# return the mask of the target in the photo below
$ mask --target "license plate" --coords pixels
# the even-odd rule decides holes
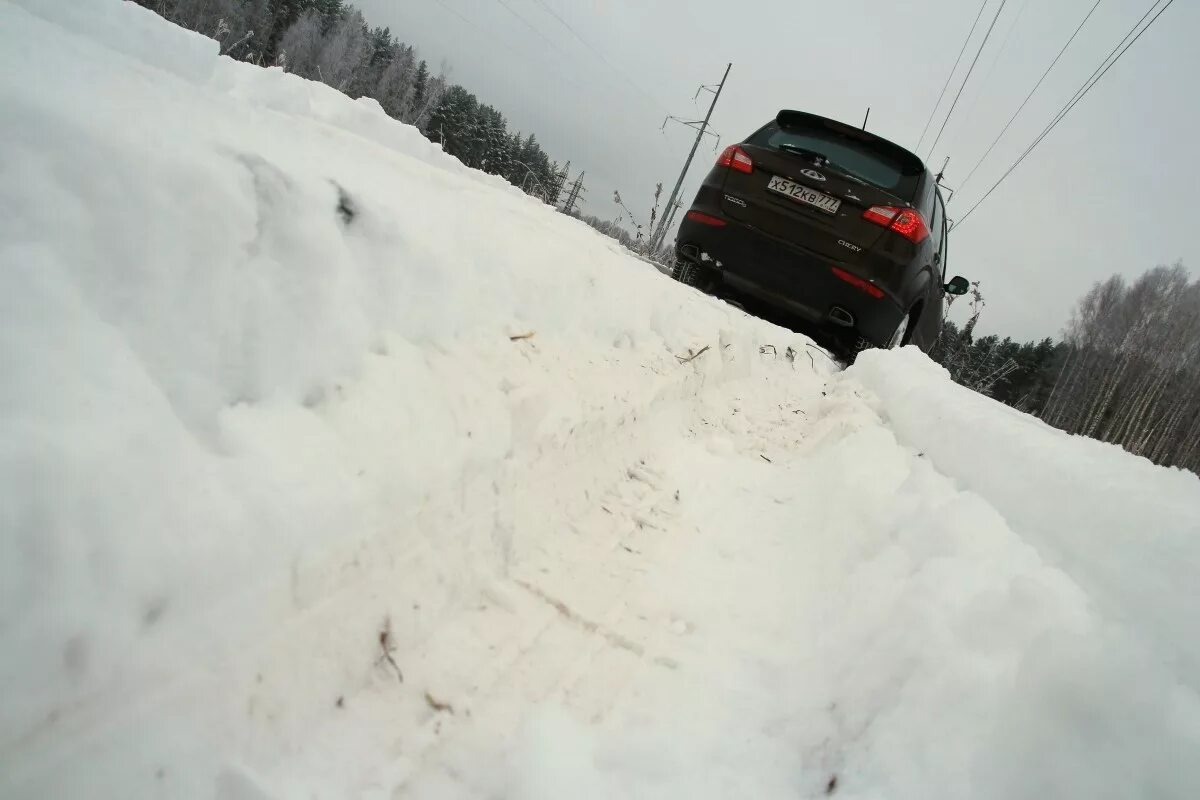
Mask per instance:
[[[840,200],[802,185],[774,175],[768,183],[768,189],[779,193],[798,201],[815,207],[830,214],[835,214],[840,206]]]

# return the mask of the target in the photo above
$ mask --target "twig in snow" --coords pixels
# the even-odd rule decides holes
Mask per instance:
[[[536,332],[530,331],[525,333],[512,335],[509,336],[510,341],[526,340],[534,337]]]
[[[395,671],[399,682],[403,683],[403,675],[393,656],[395,648],[391,631],[390,619],[385,618],[384,626],[379,633],[379,643],[381,651],[381,656],[377,659],[376,664],[386,661]]]
[[[765,354],[768,348],[771,350],[773,355],[777,358],[778,354],[777,350],[774,345],[768,344],[760,346],[759,350],[760,354]]]
[[[706,345],[695,353],[691,354],[687,357],[676,356],[681,364],[688,363],[692,361],[710,349],[710,345]]]
[[[759,454],[761,458],[765,461],[769,463],[773,463],[772,460],[763,454]]]
[[[428,706],[436,712],[448,712],[453,714],[454,710],[451,704],[447,702],[440,701],[433,697],[427,690],[424,694],[424,698]]]
[[[831,361],[835,366],[839,366],[839,362],[825,349],[810,343],[806,343],[806,347],[813,349]]]
[[[229,55],[235,49],[250,39],[254,34],[254,30],[249,30],[243,37],[231,45],[226,49],[222,51],[221,55]]]
[[[810,359],[810,364],[813,370],[815,370],[815,362],[812,357],[811,353],[806,352],[806,356],[807,354]]]

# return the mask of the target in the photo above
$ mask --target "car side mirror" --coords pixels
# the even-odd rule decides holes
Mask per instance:
[[[961,276],[956,276],[944,285],[944,289],[947,294],[958,296],[966,294],[970,289],[970,285],[967,279]]]

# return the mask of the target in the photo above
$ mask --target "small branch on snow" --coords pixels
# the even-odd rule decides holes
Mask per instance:
[[[454,715],[454,710],[451,704],[447,702],[440,701],[433,697],[429,691],[424,692],[424,699],[429,707],[436,712],[447,712]]]
[[[681,364],[689,363],[710,349],[710,345],[706,345],[694,354],[692,354],[689,348],[689,356],[685,357],[679,356],[674,356],[679,360]]]
[[[509,336],[510,341],[515,341],[526,340],[534,337],[536,332],[530,331],[525,333],[512,335]]]
[[[377,665],[385,661],[393,668],[400,683],[404,683],[403,675],[393,656],[395,648],[390,623],[390,618],[385,618],[384,625],[379,634],[379,642],[381,653],[376,662]]]
[[[825,349],[810,343],[806,343],[806,347],[813,349],[828,359],[836,366],[840,366],[839,362]]]
[[[777,350],[774,345],[768,344],[760,346],[759,350],[760,354],[766,354],[768,347],[774,356],[774,357],[778,358],[778,354]]]
[[[762,459],[768,463],[773,463],[772,460],[763,454],[759,454]]]

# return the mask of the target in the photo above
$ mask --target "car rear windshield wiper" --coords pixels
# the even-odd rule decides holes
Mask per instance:
[[[822,153],[786,142],[776,145],[779,149],[802,156],[813,161],[816,166],[834,168],[848,178],[863,185],[873,185],[868,181],[850,171],[846,168],[832,161]]]
[[[781,149],[813,160],[818,166],[824,163],[828,162],[828,157],[817,151],[812,150],[796,145],[784,142],[776,145]]]
[[[854,173],[845,167],[835,162],[830,161],[828,157],[820,152],[789,143],[785,142],[776,145],[779,149],[802,156],[813,161],[815,166],[835,169],[845,177],[862,185],[869,186],[876,186],[872,182]]]
[[[832,168],[840,172],[843,176],[863,185],[875,185],[867,180],[855,174],[836,162],[826,162],[825,166]]]

